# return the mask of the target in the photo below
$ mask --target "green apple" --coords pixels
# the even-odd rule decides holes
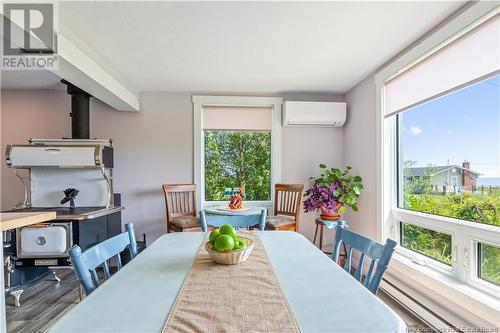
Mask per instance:
[[[213,229],[215,230],[212,230],[209,236],[209,241],[210,241],[213,246],[215,242],[215,240],[219,235],[219,230],[217,229]]]
[[[235,244],[234,248],[235,250],[244,249],[246,247],[246,243],[242,240],[238,240]]]
[[[237,239],[237,235],[235,230],[233,226],[229,224],[223,224],[219,229],[219,234],[222,235],[228,235],[232,237],[235,242]]]
[[[215,240],[215,242],[214,247],[216,251],[229,251],[233,250],[235,244],[233,238],[229,235],[219,235]]]

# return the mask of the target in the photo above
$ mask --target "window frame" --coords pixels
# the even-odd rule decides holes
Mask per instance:
[[[400,166],[398,144],[398,116],[384,119],[384,89],[385,83],[421,60],[500,12],[499,7],[484,3],[477,3],[466,6],[456,15],[417,42],[413,46],[383,67],[375,75],[374,82],[376,93],[376,115],[377,181],[377,237],[381,242],[387,237],[399,239],[401,221],[452,235],[452,247],[453,263],[451,269],[447,269],[437,261],[401,246],[397,247],[394,258],[398,266],[403,265],[408,272],[424,272],[429,277],[438,281],[451,280],[462,296],[460,300],[448,299],[452,302],[467,302],[470,297],[483,301],[491,310],[491,296],[499,295],[500,287],[477,277],[477,242],[500,246],[500,240],[498,236],[499,227],[402,209],[398,207],[398,200],[402,199],[397,187],[403,179],[403,175],[399,174]],[[462,292],[470,287],[474,290],[474,294]],[[412,282],[408,285],[418,289],[418,283]],[[423,262],[426,268],[415,262]],[[480,311],[478,308],[470,311]]]
[[[193,104],[194,152],[193,160],[194,164],[193,170],[194,174],[193,177],[194,181],[197,186],[196,200],[196,204],[199,210],[203,210],[206,207],[219,205],[224,201],[205,201],[205,163],[203,125],[203,106],[209,106],[251,107],[268,107],[272,108],[271,151],[271,179],[270,200],[260,201],[248,201],[248,206],[258,206],[272,209],[274,200],[273,189],[275,184],[281,182],[281,123],[283,98],[279,97],[228,96],[193,95],[192,100]]]

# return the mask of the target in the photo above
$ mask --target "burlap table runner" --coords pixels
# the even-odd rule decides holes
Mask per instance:
[[[204,247],[205,242],[203,242],[173,306],[162,332],[228,332],[232,333],[243,332],[300,332],[299,327],[277,279],[261,241],[257,233],[239,231],[240,236],[251,238],[256,242],[254,248],[248,259],[244,263],[236,265],[219,265],[213,262]]]

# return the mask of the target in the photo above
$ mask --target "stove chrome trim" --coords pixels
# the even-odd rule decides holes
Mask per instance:
[[[39,145],[43,144],[47,145],[69,145],[67,144],[74,145],[98,145],[102,146],[113,147],[113,139],[74,139],[70,138],[60,139],[49,139],[31,138],[27,140],[31,144],[35,144]]]
[[[113,191],[111,181],[107,174],[106,174],[104,166],[101,169],[101,173],[106,182],[108,193],[107,192],[108,197],[107,202],[106,209],[108,209],[114,205]]]
[[[23,185],[24,193],[23,201],[17,204],[14,208],[14,209],[23,208],[30,208],[31,206],[31,187],[17,171],[18,170],[14,167],[12,168],[16,177],[20,180]]]
[[[57,215],[56,219],[61,220],[79,220],[77,221],[93,219],[118,212],[124,210],[125,208],[121,206],[110,206],[112,207],[96,210],[85,214],[63,215]]]

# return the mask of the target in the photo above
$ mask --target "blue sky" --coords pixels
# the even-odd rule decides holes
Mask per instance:
[[[461,165],[464,160],[468,160],[471,164],[471,169],[483,173],[482,177],[500,177],[500,74],[489,79],[411,109],[403,113],[401,118],[401,142],[403,159],[417,161],[417,166],[425,166],[429,164],[440,165],[455,164]]]

